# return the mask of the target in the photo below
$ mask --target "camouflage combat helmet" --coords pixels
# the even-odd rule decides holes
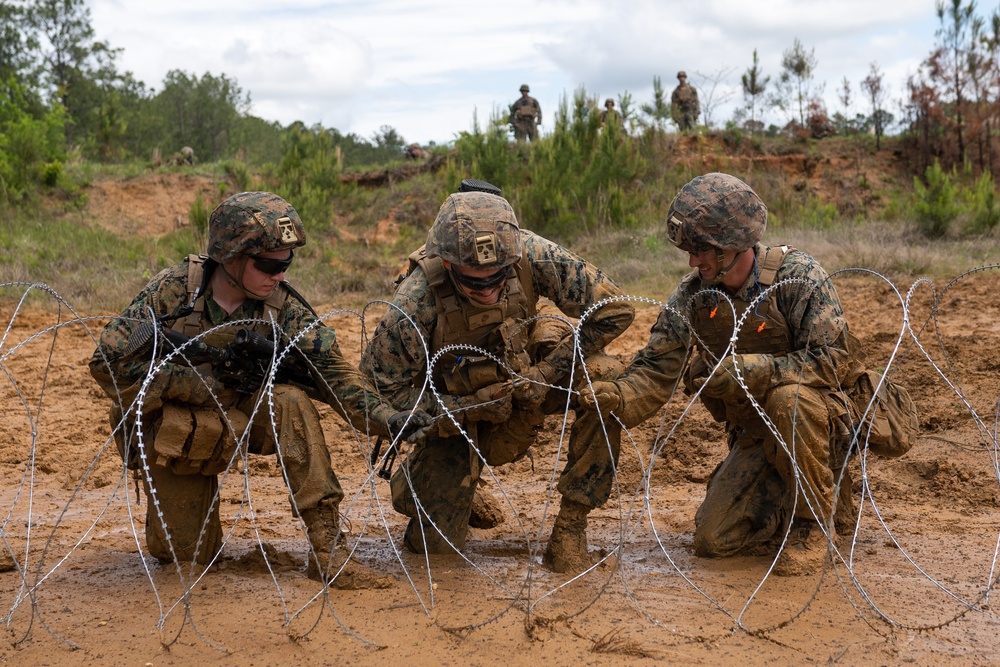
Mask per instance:
[[[613,99],[608,97],[605,101],[605,106],[608,107],[614,107],[615,103]]]
[[[521,258],[522,248],[518,222],[508,202],[500,196],[478,191],[452,193],[442,206],[428,234],[425,253],[430,257],[437,256],[455,265],[472,268],[502,268],[516,263]]]
[[[530,88],[529,88],[528,84],[522,84],[520,87],[520,92],[530,92]]]
[[[697,253],[709,250],[741,252],[750,248],[760,239],[765,229],[767,220],[767,210],[761,199],[747,184],[733,176],[721,173],[710,173],[694,179],[684,186],[671,203],[668,213],[668,235],[672,243],[683,251]]]
[[[232,196],[223,201],[212,213],[209,220],[208,256],[223,265],[242,255],[254,256],[262,253],[301,247],[306,243],[304,227],[298,214],[288,202],[274,194],[266,192],[244,192]]]
[[[687,78],[686,72],[682,70],[677,73],[677,77],[678,79],[683,78]]]

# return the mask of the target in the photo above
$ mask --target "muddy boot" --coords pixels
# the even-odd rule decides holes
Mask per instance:
[[[774,574],[778,576],[800,576],[814,574],[822,568],[828,552],[828,542],[826,537],[815,520],[795,518],[784,549],[779,556],[773,570]]]
[[[588,552],[586,532],[587,516],[591,509],[588,506],[563,498],[543,559],[543,564],[556,573],[576,574],[590,567],[592,563]]]
[[[483,529],[493,528],[504,523],[505,519],[501,503],[489,492],[480,486],[476,490],[473,498],[471,512],[468,525],[474,528]]]
[[[344,536],[340,535],[339,504],[322,500],[317,508],[301,511],[301,517],[307,528],[309,541],[312,548],[308,556],[307,577],[338,589],[347,590],[386,588],[394,586],[395,582],[393,577],[379,573],[375,570],[353,560],[348,560],[349,553]]]
[[[834,520],[837,535],[852,535],[857,525],[857,512],[852,493],[853,487],[852,478],[849,471],[845,471],[840,486]],[[834,480],[841,478],[841,471],[834,469]]]

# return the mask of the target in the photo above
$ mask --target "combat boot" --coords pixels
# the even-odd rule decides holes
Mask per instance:
[[[468,523],[470,527],[481,529],[493,528],[504,523],[505,519],[501,503],[488,491],[478,486],[473,497],[470,517]]]
[[[586,536],[587,518],[591,508],[585,505],[563,498],[543,559],[543,564],[556,573],[576,574],[590,567],[592,563],[589,555]]]
[[[828,552],[828,541],[816,520],[796,518],[793,523],[784,548],[778,557],[773,570],[774,574],[778,576],[801,576],[813,574],[820,570],[823,566]]]
[[[308,538],[312,548],[308,556],[307,574],[309,578],[342,590],[374,589],[392,587],[396,581],[390,576],[384,575],[371,568],[349,559],[349,554],[344,536],[340,532],[339,504],[322,500],[315,509],[302,510],[301,517],[307,528]]]

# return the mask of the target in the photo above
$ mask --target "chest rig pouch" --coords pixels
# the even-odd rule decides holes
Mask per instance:
[[[697,336],[696,346],[712,360],[718,360],[730,343],[737,321],[747,313],[753,301],[731,297],[732,309],[722,296],[716,292],[706,291],[695,296],[691,306],[691,323]],[[787,321],[778,308],[776,294],[772,292],[757,303],[742,324],[735,341],[736,354],[786,354],[792,351],[792,337]],[[747,397],[727,401],[702,395],[702,401],[716,421],[729,423],[753,430],[767,429]],[[768,249],[760,267],[757,282],[762,291],[772,286],[785,257],[793,248],[786,246],[778,246]]]
[[[531,365],[527,349],[530,327],[524,323],[536,315],[536,301],[530,267],[525,252],[514,268],[514,272],[507,278],[502,295],[496,304],[484,305],[459,295],[440,257],[427,258],[422,247],[410,257],[411,263],[421,266],[433,293],[438,316],[430,345],[432,355],[450,345],[467,345],[484,350],[503,361],[503,365],[473,350],[459,349],[442,354],[432,372],[432,379],[449,394],[459,396],[469,395],[486,386],[509,379],[509,368],[519,372]]]

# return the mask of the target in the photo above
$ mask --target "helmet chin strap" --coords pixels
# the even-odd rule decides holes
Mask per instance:
[[[722,267],[724,260],[724,252],[720,249],[716,249],[717,264],[721,267],[712,279],[702,279],[703,284],[712,286],[720,284],[725,277],[729,270],[731,270],[742,254],[742,252],[736,253],[733,259],[728,266]]]
[[[224,265],[220,265],[227,280],[228,284],[240,291],[249,298],[257,300],[266,300],[269,295],[262,295],[256,294],[243,287],[242,280],[246,265],[250,258],[244,255],[240,264],[238,277],[233,277],[228,271]]]

